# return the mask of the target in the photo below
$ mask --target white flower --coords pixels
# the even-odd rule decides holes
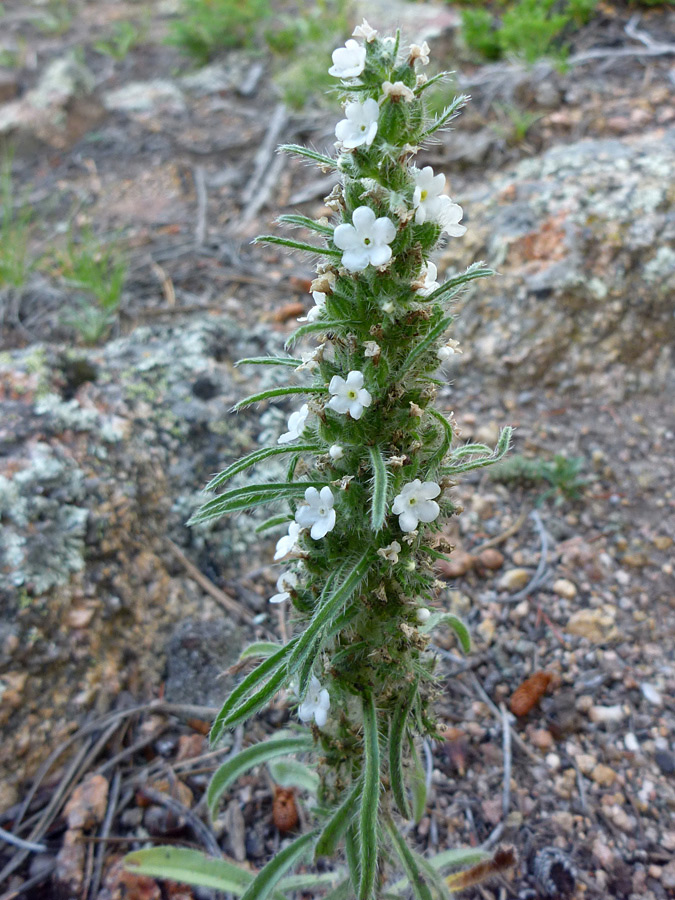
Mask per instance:
[[[416,618],[419,623],[422,624],[426,623],[431,617],[431,611],[427,608],[421,607],[416,610]]]
[[[276,604],[283,602],[290,599],[290,591],[294,589],[298,583],[298,578],[296,574],[287,570],[281,574],[277,580],[276,585],[278,592],[269,599],[269,603]]]
[[[299,410],[291,414],[288,420],[288,431],[278,438],[278,444],[288,444],[302,435],[309,412],[308,404],[304,404]]]
[[[379,107],[376,100],[370,98],[362,102],[356,101],[348,102],[345,107],[346,118],[337,123],[334,133],[345,149],[353,149],[363,145],[370,146],[375,138],[378,128]]]
[[[274,560],[281,559],[298,548],[297,541],[301,531],[301,526],[294,522],[290,522],[288,530],[288,534],[279,539],[276,545],[276,550],[274,556]]]
[[[437,353],[437,357],[439,361],[444,362],[451,358],[453,355],[463,352],[459,349],[459,341],[451,339],[449,339],[445,345],[440,348]]]
[[[391,544],[385,547],[378,549],[377,554],[384,559],[389,561],[395,565],[398,561],[398,555],[402,549],[400,543],[394,540]]]
[[[330,447],[328,451],[329,455],[334,462],[339,461],[344,455],[344,451],[342,446],[338,444],[335,444]]]
[[[462,236],[466,231],[466,227],[458,224],[463,214],[462,208],[448,197],[442,193],[446,180],[443,174],[434,175],[432,167],[428,166],[420,170],[413,169],[415,188],[413,196],[413,206],[416,211],[415,220],[418,225],[430,221],[439,224],[444,232],[456,237]]]
[[[434,482],[426,482],[422,483],[418,478],[404,486],[400,494],[395,497],[392,507],[392,512],[399,516],[399,526],[403,532],[412,532],[416,529],[419,522],[428,523],[434,521],[439,514],[440,508],[433,498],[437,497],[441,492],[440,486]]]
[[[330,707],[330,699],[328,690],[322,687],[316,676],[312,675],[305,698],[298,708],[298,715],[301,721],[307,722],[313,719],[318,727],[322,727],[326,724],[328,717],[328,711]]]
[[[322,538],[335,527],[336,513],[333,508],[334,500],[332,492],[328,486],[324,486],[320,492],[314,487],[307,488],[305,492],[305,500],[307,505],[301,507],[296,511],[295,518],[297,523],[304,528],[311,528],[310,535],[315,540]]]
[[[333,376],[329,384],[329,390],[332,396],[326,405],[329,409],[341,414],[350,414],[353,419],[357,420],[361,418],[364,408],[370,406],[372,402],[372,397],[368,390],[363,387],[364,377],[360,371],[355,370],[349,372],[346,380],[338,375]]]
[[[422,65],[428,65],[430,49],[426,41],[424,41],[421,46],[414,43],[410,45],[409,58],[410,64],[413,64],[418,58]]]
[[[382,85],[383,94],[385,98],[390,97],[395,101],[403,99],[406,102],[411,102],[415,99],[415,95],[413,91],[400,81],[393,83],[386,81]]]
[[[365,18],[364,18],[361,25],[356,26],[352,34],[353,38],[362,37],[368,42],[372,42],[377,35],[377,31],[371,27]]]
[[[345,47],[336,49],[332,54],[333,66],[328,70],[330,75],[343,79],[357,77],[364,71],[366,58],[366,48],[358,44],[356,40],[351,39],[346,42]]]
[[[396,225],[387,217],[376,218],[375,214],[369,207],[363,206],[355,209],[352,218],[353,224],[345,223],[338,225],[335,229],[333,238],[336,246],[343,251],[342,263],[349,272],[364,271],[368,265],[381,266],[389,262],[392,255],[390,244],[396,236]]]
[[[441,286],[439,284],[436,280],[437,276],[437,267],[433,262],[429,261],[421,273],[424,279],[422,286],[417,289],[417,292],[423,296],[428,296]]]
[[[324,309],[326,300],[326,293],[319,291],[312,291],[312,296],[316,305],[309,310],[306,316],[300,317],[296,320],[299,322],[313,322],[317,320]]]
[[[388,300],[383,303],[381,307],[383,312],[389,315],[394,309],[394,302]]]

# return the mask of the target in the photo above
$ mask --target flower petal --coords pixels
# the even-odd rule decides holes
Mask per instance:
[[[368,206],[361,206],[354,210],[352,217],[354,227],[359,231],[370,231],[376,219],[375,213]]]

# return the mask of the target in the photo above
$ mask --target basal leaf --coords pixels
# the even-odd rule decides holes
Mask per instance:
[[[250,884],[243,895],[243,900],[265,900],[272,893],[288,870],[300,860],[309,850],[318,833],[314,830],[300,837],[277,853],[275,857],[268,863],[264,867]]]
[[[315,848],[315,857],[324,856],[330,857],[334,855],[355,814],[361,793],[362,787],[360,779],[352,787],[343,803],[337,808],[321,832]]]

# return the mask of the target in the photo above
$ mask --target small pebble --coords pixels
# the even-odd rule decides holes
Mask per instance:
[[[515,592],[525,587],[529,582],[533,574],[530,570],[521,568],[510,569],[503,573],[497,584],[497,589],[502,591]]]
[[[591,777],[593,781],[603,787],[609,787],[615,780],[617,776],[613,769],[599,762],[593,769],[591,773]]]
[[[531,741],[534,746],[543,751],[549,750],[553,747],[554,743],[553,737],[548,729],[536,729],[531,736]]]
[[[662,773],[667,775],[671,775],[675,773],[675,755],[669,751],[663,750],[658,750],[655,754],[654,758]]]
[[[636,736],[631,731],[625,735],[624,742],[625,748],[630,752],[639,752],[640,746]]]
[[[592,706],[589,711],[589,718],[596,724],[609,724],[621,722],[625,716],[622,705],[615,705],[613,706]]]
[[[557,579],[553,585],[553,591],[559,596],[565,599],[571,600],[575,598],[577,594],[577,588],[574,583],[567,579]]]
[[[553,771],[559,770],[561,763],[561,759],[557,754],[553,753],[549,753],[546,757],[546,763],[549,768]]]
[[[650,703],[659,707],[662,703],[662,697],[660,693],[652,684],[646,682],[640,684],[640,689],[645,699]]]
[[[479,562],[486,568],[492,570],[496,570],[502,567],[504,563],[504,557],[502,553],[494,548],[488,548],[479,554]]]

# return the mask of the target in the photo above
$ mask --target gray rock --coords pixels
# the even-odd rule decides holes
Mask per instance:
[[[241,632],[233,623],[224,618],[215,620],[207,621],[185,620],[177,626],[166,647],[167,675],[165,686],[165,699],[169,702],[220,707],[234,684],[234,678],[223,674],[237,660],[244,644]]]

